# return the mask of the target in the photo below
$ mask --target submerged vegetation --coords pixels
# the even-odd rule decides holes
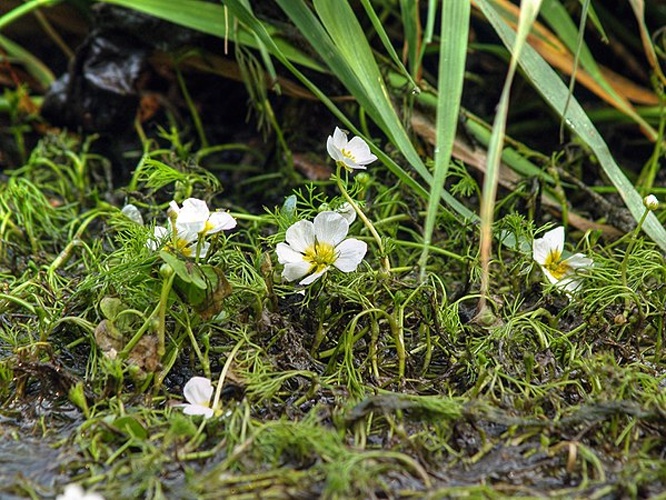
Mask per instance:
[[[0,40],[7,88],[0,102],[0,443],[0,496],[8,498],[427,498],[488,497],[647,498],[666,490],[666,360],[662,359],[666,314],[663,145],[665,126],[662,61],[664,8],[637,0],[612,13],[598,2],[553,0],[311,1],[106,0],[102,2],[30,0],[0,10]],[[33,45],[34,18],[51,43]],[[625,29],[621,15],[638,21]]]

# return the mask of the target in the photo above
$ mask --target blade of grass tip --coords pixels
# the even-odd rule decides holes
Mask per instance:
[[[522,0],[520,6],[520,13],[515,41],[509,47],[512,53],[508,71],[493,126],[493,130],[488,149],[488,164],[483,186],[480,214],[481,220],[480,249],[480,256],[482,268],[480,298],[478,309],[479,314],[484,311],[489,287],[489,272],[492,241],[492,229],[500,163],[505,133],[508,110],[510,91],[517,67],[519,56],[524,46],[531,27],[535,20],[542,0]]]
[[[639,25],[641,39],[644,49],[645,54],[652,69],[663,85],[666,85],[666,77],[661,69],[660,64],[645,21],[645,5],[644,0],[629,0],[629,1]]]
[[[643,216],[644,210],[643,199],[616,163],[603,139],[577,100],[572,97],[565,119],[567,126],[596,156],[606,175],[611,181],[637,221]],[[527,44],[520,55],[519,63],[526,77],[549,104],[559,115],[563,116],[564,105],[567,99],[568,90],[558,75],[533,48]],[[510,47],[514,45],[515,34],[487,0],[475,0],[476,4],[506,46]],[[654,214],[650,213],[644,222],[643,229],[662,249],[666,251],[666,231]]]
[[[438,78],[436,133],[436,144],[434,158],[434,170],[429,199],[423,238],[424,246],[419,260],[420,276],[421,282],[425,281],[429,249],[439,208],[439,201],[447,175],[457,128],[464,77],[471,6],[469,0],[449,0],[442,4]]]
[[[61,0],[32,0],[13,9],[0,17],[0,31],[20,18],[25,15],[40,7],[44,7],[60,3]]]

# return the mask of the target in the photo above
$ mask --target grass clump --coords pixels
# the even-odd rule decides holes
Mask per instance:
[[[110,498],[375,498],[476,496],[647,497],[664,489],[664,289],[663,210],[657,199],[636,200],[659,187],[628,185],[627,177],[658,182],[653,162],[645,174],[620,169],[573,96],[571,114],[561,107],[561,82],[547,84],[546,58],[527,45],[511,64],[522,64],[525,82],[538,87],[584,146],[499,140],[513,105],[507,90],[495,129],[467,110],[468,123],[457,125],[460,96],[449,103],[440,86],[446,56],[457,57],[456,69],[445,81],[462,88],[468,46],[465,29],[437,33],[434,7],[420,13],[375,2],[364,2],[366,20],[343,1],[343,20],[323,1],[300,5],[279,1],[279,22],[269,7],[255,15],[244,2],[229,1],[223,6],[192,0],[173,21],[218,35],[216,20],[235,15],[230,33],[245,66],[240,68],[262,128],[261,139],[245,125],[235,137],[207,114],[191,69],[221,73],[219,58],[171,60],[171,87],[183,100],[164,107],[162,120],[135,123],[136,142],[123,153],[108,147],[108,137],[82,137],[67,131],[44,134],[17,168],[4,171],[0,190],[0,409],[6,441],[32,446],[34,436],[59,454],[47,479],[31,470],[0,479],[0,495],[55,496],[70,482]],[[509,28],[495,3],[477,2],[492,29],[505,39]],[[611,205],[625,199],[633,216],[623,222],[626,235],[611,225],[623,209],[597,214],[599,197]],[[311,109],[272,97],[262,75],[264,70],[294,99],[314,99]],[[138,1],[131,7],[161,18],[175,3],[165,0],[158,6]],[[469,4],[451,1],[442,18],[469,18]],[[569,25],[553,1],[549,25],[559,34]],[[403,27],[406,59],[403,63],[391,43]],[[624,106],[649,139],[659,131]],[[286,25],[300,33],[300,45],[283,35]],[[615,92],[598,83],[593,89],[616,102]],[[554,42],[559,39],[532,18],[541,35]],[[195,16],[194,7],[206,8],[211,19]],[[259,50],[248,67],[249,45]],[[307,143],[308,154],[289,149]],[[474,170],[486,166],[486,180]],[[359,32],[358,43],[344,32]],[[9,454],[0,445],[0,463]]]

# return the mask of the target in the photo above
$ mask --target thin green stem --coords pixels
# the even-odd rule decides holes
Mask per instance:
[[[164,279],[160,296],[160,301],[157,310],[157,316],[158,322],[156,331],[158,342],[157,353],[160,360],[165,355],[165,327],[166,313],[169,295],[176,275],[175,271],[171,270],[171,274],[166,278]]]
[[[647,217],[650,211],[647,207],[642,216],[633,232],[632,232],[620,267],[622,280],[623,285],[628,288],[627,271],[628,263],[628,259],[634,246],[640,232],[643,224]]]
[[[236,344],[230,353],[220,374],[215,394],[212,405],[213,410],[217,412],[218,407],[225,378],[229,370],[235,356],[240,348],[244,343],[246,339],[243,338]]]
[[[380,236],[372,223],[363,212],[355,201],[349,194],[343,181],[341,175],[342,163],[337,161],[336,179],[336,183],[342,195],[345,199],[352,207],[358,216],[362,221],[373,237],[377,244],[381,260],[382,271],[387,275],[389,275],[391,270],[390,262],[387,254],[386,254],[382,240]]]

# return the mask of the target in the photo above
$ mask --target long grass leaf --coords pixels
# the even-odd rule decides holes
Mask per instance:
[[[434,159],[434,170],[424,230],[424,247],[419,262],[421,281],[425,280],[429,246],[430,246],[439,208],[439,201],[447,175],[457,128],[463,85],[469,28],[470,4],[468,0],[450,0],[443,3],[442,8],[438,78],[438,88],[436,130],[436,145]]]
[[[572,97],[564,120],[568,128],[580,138],[592,151],[596,156],[605,173],[616,188],[636,220],[641,218],[645,210],[641,197],[616,163],[603,139],[576,99]],[[554,70],[531,47],[526,46],[519,59],[519,63],[526,76],[554,110],[562,117],[568,94],[568,89]],[[487,0],[475,0],[476,4],[507,47],[513,47],[515,40],[515,34]],[[646,232],[662,249],[666,251],[666,230],[651,212],[645,220],[643,227]]]
[[[504,141],[511,86],[515,75],[520,54],[526,44],[527,37],[539,10],[541,0],[522,0],[518,24],[517,33],[510,47],[512,54],[507,75],[496,114],[488,150],[488,165],[483,187],[480,215],[481,219],[480,254],[482,268],[481,287],[481,300],[478,307],[479,313],[483,311],[489,288],[490,257],[492,242],[492,228],[500,165]]]
[[[395,50],[387,32],[384,28],[381,20],[377,15],[370,0],[360,0],[373,26],[381,41],[384,48],[392,61],[401,73],[408,79],[413,90],[418,91],[418,87],[401,60]]]

